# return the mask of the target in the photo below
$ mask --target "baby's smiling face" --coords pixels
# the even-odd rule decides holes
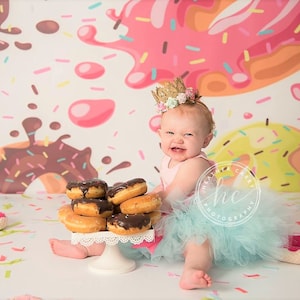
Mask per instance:
[[[201,152],[202,148],[206,147],[210,141],[212,136],[207,127],[206,120],[195,106],[189,106],[181,105],[164,113],[162,117],[159,133],[161,140],[162,151],[174,161],[178,163],[199,155]]]

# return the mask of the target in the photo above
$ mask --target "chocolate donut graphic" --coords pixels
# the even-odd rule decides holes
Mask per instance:
[[[96,178],[98,174],[96,170],[90,163],[91,152],[91,148],[88,147],[82,150],[78,150],[64,143],[63,140],[70,137],[70,135],[64,135],[58,138],[55,142],[46,141],[35,141],[35,132],[42,126],[42,122],[39,118],[31,117],[23,120],[22,124],[28,137],[28,141],[5,146],[0,149],[0,193],[24,193],[31,183],[38,179],[41,180],[45,188],[48,193],[64,193],[67,182],[74,180],[86,180]]]

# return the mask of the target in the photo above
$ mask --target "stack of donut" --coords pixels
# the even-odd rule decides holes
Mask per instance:
[[[107,229],[116,234],[123,235],[140,233],[149,229],[155,224],[160,217],[160,213],[159,209],[161,205],[161,199],[158,194],[152,193],[146,194],[147,190],[147,186],[145,180],[141,178],[136,178],[123,183],[118,184],[108,189],[107,196],[108,201],[114,204],[118,209],[119,213],[113,215],[107,219]]]
[[[98,179],[76,182],[73,181],[68,183],[66,189],[66,194],[72,202],[61,207],[58,212],[58,218],[69,231],[81,233],[89,233],[108,230],[116,234],[125,235],[140,233],[149,229],[157,222],[161,215],[159,209],[161,205],[161,200],[158,194],[150,193],[147,194],[147,186],[145,180],[141,178],[135,178],[128,181],[114,185],[113,187],[108,187],[107,183]]]
[[[106,230],[106,218],[113,214],[113,206],[106,198],[106,194],[108,187],[107,183],[98,179],[91,179],[93,180],[81,181],[79,182],[75,181],[69,182],[66,187],[66,194],[71,201],[71,203],[61,207],[58,212],[58,218],[65,226],[69,230],[73,232],[84,233],[88,233]]]

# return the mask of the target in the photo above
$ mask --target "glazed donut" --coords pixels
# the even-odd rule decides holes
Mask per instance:
[[[58,211],[58,220],[62,223],[64,223],[65,219],[68,214],[72,214],[73,212],[72,208],[70,204],[66,204],[66,205],[61,206]]]
[[[85,216],[99,216],[105,218],[112,215],[113,211],[113,204],[105,199],[88,199],[82,198],[84,199],[78,199],[74,200],[71,202],[71,206],[74,212],[77,214]]]
[[[85,198],[91,199],[94,198],[101,198],[105,196],[108,188],[107,183],[99,179],[90,179],[92,180],[82,181],[71,181],[67,183],[66,190],[66,195],[72,200],[80,199]]]
[[[161,199],[159,195],[155,193],[150,193],[142,196],[138,196],[130,199],[120,204],[121,213],[126,214],[150,213],[151,212],[159,209],[161,205]]]
[[[148,215],[150,217],[151,223],[152,226],[158,223],[162,216],[161,212],[159,211],[153,211],[145,215]]]
[[[106,219],[101,217],[91,217],[78,215],[73,212],[73,213],[67,215],[65,219],[64,220],[64,224],[66,228],[70,231],[78,233],[90,233],[95,232],[102,231],[106,230]]]
[[[128,235],[140,233],[145,231],[151,228],[151,222],[150,217],[144,214],[128,215],[120,213],[116,215],[113,215],[107,219],[107,230],[119,235]]]
[[[123,183],[120,183],[114,186],[109,188],[107,194],[108,201],[112,202],[113,204],[118,205],[127,200],[131,198],[145,194],[147,191],[147,186],[145,180],[141,178],[136,178]]]

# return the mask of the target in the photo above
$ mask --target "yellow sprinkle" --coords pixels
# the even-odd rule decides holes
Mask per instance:
[[[227,43],[228,37],[228,33],[226,32],[224,32],[222,36],[222,43],[225,44]]]
[[[146,60],[148,56],[148,52],[144,52],[141,58],[140,59],[140,63],[144,63]]]
[[[3,209],[7,210],[12,208],[14,206],[10,203],[7,203],[2,205],[3,207]],[[12,225],[7,226],[10,227],[12,227]]]
[[[71,83],[69,82],[71,81],[65,81],[60,83],[56,86],[60,87],[63,87]]]
[[[47,158],[48,158],[48,156],[46,152],[43,152],[44,157]]]
[[[25,183],[23,182],[21,184],[26,188],[29,186]]]
[[[1,154],[1,156],[3,160],[7,160],[6,156],[4,155],[6,154]]]
[[[69,173],[69,172],[70,171],[66,170],[60,174],[63,176]]]
[[[229,110],[228,113],[228,117],[231,117],[232,114],[232,110]]]
[[[0,262],[0,265],[10,265],[22,262],[24,260],[20,259],[16,259],[14,260],[2,262]],[[11,271],[10,270],[6,272],[9,272],[8,276],[9,274],[10,276]],[[16,225],[22,224],[20,223]],[[9,227],[11,227],[10,225]]]
[[[64,35],[68,37],[73,37],[73,35],[72,34],[67,32],[63,32]]]
[[[11,24],[9,24],[7,30],[8,28],[8,32],[11,32]]]
[[[250,58],[248,50],[244,50],[244,59],[247,63],[250,59]]]
[[[191,66],[192,65],[202,63],[206,61],[204,58],[201,58],[201,59],[190,61]]]
[[[28,195],[24,194],[20,195],[24,198],[28,199],[32,199],[32,197]]]
[[[44,140],[44,146],[47,147],[48,147],[49,143],[49,138],[47,135]]]
[[[4,12],[3,5],[0,5],[0,13],[3,13]]]
[[[15,77],[12,77],[11,82],[13,85],[15,82]]]
[[[135,17],[136,21],[146,22],[150,22],[150,18],[136,17],[136,19]]]
[[[13,176],[18,177],[20,173],[20,170],[18,170],[15,174],[15,175]]]
[[[300,24],[295,28],[294,33],[296,34],[300,32]]]
[[[6,272],[5,270],[5,278],[10,278],[11,274],[11,270],[7,270]]]
[[[262,9],[250,9],[249,12],[256,13],[264,13],[264,10]]]

